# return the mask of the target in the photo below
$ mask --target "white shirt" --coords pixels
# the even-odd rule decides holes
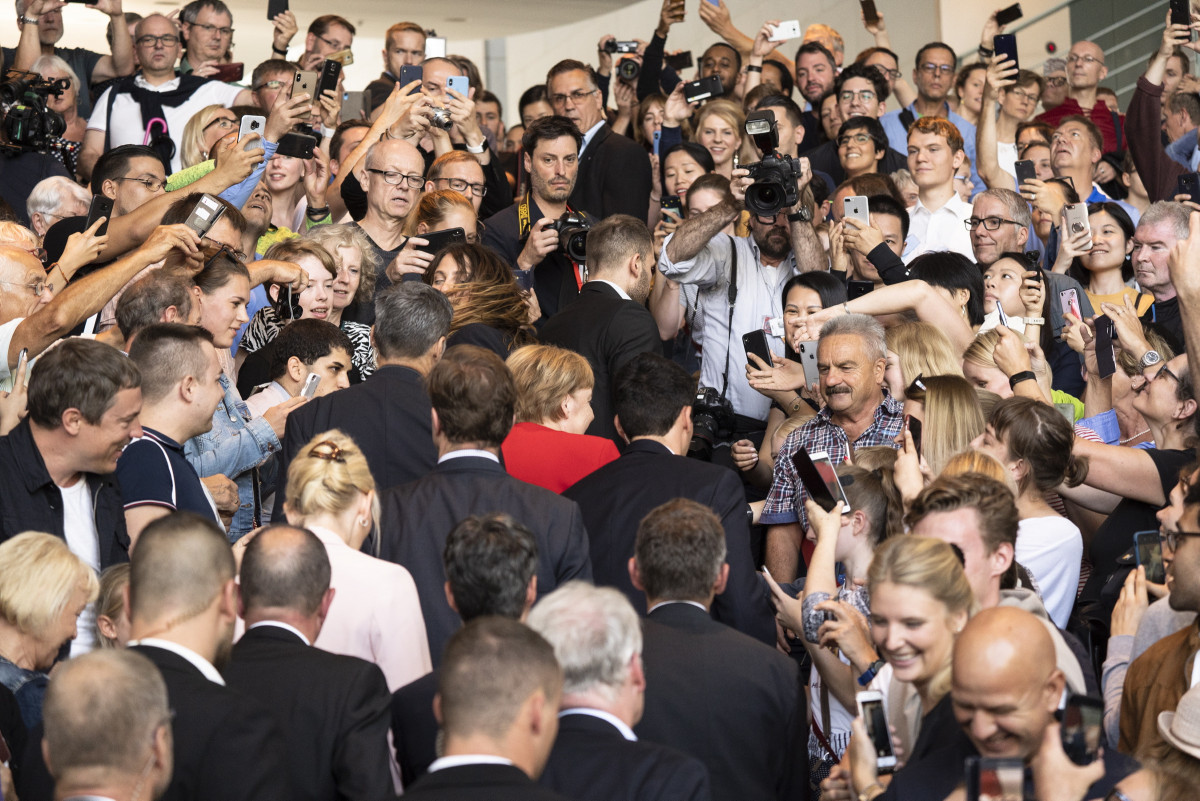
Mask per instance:
[[[269,626],[283,629],[292,633],[301,639],[306,645],[311,646],[312,642],[300,631],[291,625],[281,621],[261,621],[248,627],[249,631],[257,628]]]
[[[1048,615],[1057,627],[1064,628],[1070,615],[1078,586],[1083,548],[1081,533],[1077,526],[1065,518],[1055,515],[1020,520],[1014,557],[1031,575],[1036,583]]]
[[[442,769],[478,764],[513,765],[512,761],[506,758],[490,755],[482,755],[468,754],[442,757],[435,760],[427,770],[432,773]]]
[[[169,651],[185,659],[203,674],[205,678],[214,683],[225,686],[225,682],[223,678],[213,665],[197,653],[190,649],[175,642],[156,638],[145,638],[128,642],[127,647],[142,645],[159,648]]]
[[[1015,164],[1018,159],[1018,152],[1016,143],[1003,143],[997,142],[997,155],[1000,168],[1013,177],[1014,187],[1016,183],[1016,175]]]
[[[176,107],[163,106],[163,111],[176,152],[171,161],[171,173],[180,170],[184,129],[189,119],[202,108],[214,104],[228,107],[234,104],[242,88],[217,81],[209,81],[198,87],[188,100]],[[111,115],[112,128],[109,132],[109,149],[125,144],[143,144],[146,140],[146,121],[142,121],[140,106],[129,93],[122,93],[115,98]],[[104,91],[95,103],[93,113],[88,122],[88,130],[107,131],[109,123],[108,103],[112,87]],[[139,72],[134,79],[136,86],[158,92],[164,92],[177,88],[181,79],[177,77],[161,85],[151,86]],[[162,131],[157,125],[152,134],[156,135]]]
[[[942,207],[936,210],[930,210],[919,201],[910,211],[910,224],[907,248],[902,257],[905,264],[909,264],[915,257],[926,252],[945,251],[957,252],[974,261],[970,237],[964,223],[973,214],[973,206],[954,193]]]
[[[98,573],[100,569],[100,550],[93,514],[91,494],[86,479],[81,475],[71,487],[59,487],[63,502],[63,528],[67,545],[72,552]],[[87,653],[96,648],[95,619],[96,615],[94,603],[89,603],[79,617],[77,638],[71,642],[71,657]]]
[[[499,464],[499,458],[494,454],[489,451],[480,449],[461,449],[446,453],[438,458],[438,464],[457,458],[474,457],[487,458]]]
[[[605,122],[606,120],[602,119],[588,130],[588,131],[583,134],[579,154],[581,155],[586,149],[588,145]]]
[[[689,600],[668,600],[656,604],[647,611],[648,614],[661,607],[671,604],[685,604],[694,606],[702,610],[708,615],[709,610],[701,603]]]
[[[608,712],[600,709],[581,707],[572,707],[561,711],[557,717],[561,718],[567,715],[587,715],[601,719],[616,727],[627,741],[637,741],[637,736],[625,722]]]
[[[588,280],[591,282],[603,283],[614,289],[620,297],[626,300],[631,300],[631,298],[627,293],[627,292],[614,282],[603,279],[596,278]]]

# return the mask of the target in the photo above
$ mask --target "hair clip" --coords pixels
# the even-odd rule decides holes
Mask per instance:
[[[308,456],[315,458],[338,462],[345,463],[345,459],[341,448],[332,441],[326,440],[315,444],[308,452]]]

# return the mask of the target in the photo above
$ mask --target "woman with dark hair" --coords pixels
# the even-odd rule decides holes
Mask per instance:
[[[1123,207],[1116,202],[1102,202],[1088,205],[1090,233],[1062,240],[1053,272],[1064,273],[1082,283],[1094,309],[1099,309],[1102,302],[1123,305],[1126,296],[1134,302],[1139,316],[1153,304],[1153,296],[1149,293],[1139,292],[1130,286],[1134,273],[1131,257],[1135,225]],[[1093,246],[1085,251],[1081,246],[1090,238]]]
[[[662,157],[661,176],[664,198],[674,195],[684,201],[688,189],[693,181],[701,175],[715,172],[715,165],[713,159],[707,148],[695,142],[682,142],[670,148]]]
[[[455,308],[447,345],[474,344],[491,350],[504,359],[515,348],[534,342],[531,321],[541,312],[528,305],[533,293],[521,290],[511,271],[490,248],[468,243],[450,246],[437,255],[426,269],[422,280],[446,294]]]
[[[847,179],[863,174],[880,172],[880,166],[888,148],[886,133],[877,119],[863,116],[854,116],[845,121],[840,128],[836,142],[839,161]]]

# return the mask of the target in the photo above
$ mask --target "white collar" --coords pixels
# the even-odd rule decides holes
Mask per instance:
[[[299,637],[306,645],[311,646],[312,642],[304,634],[294,627],[282,621],[264,620],[249,626],[247,630],[252,630],[261,627],[268,626],[280,628],[290,632]]]
[[[499,458],[494,454],[489,451],[480,449],[461,449],[446,453],[438,458],[438,464],[457,458],[474,457],[487,458],[499,464]]]
[[[966,203],[955,191],[942,207],[936,209],[932,209],[923,203],[919,198],[913,210],[923,210],[932,215],[941,212],[945,210],[949,210],[957,215],[961,213],[961,206],[966,205],[973,210],[973,207]]]
[[[437,759],[428,767],[427,772],[432,773],[443,769],[478,764],[503,765],[515,765],[511,760],[499,756],[478,754],[462,754],[464,755],[445,756]]]
[[[594,278],[589,280],[592,282],[603,283],[611,287],[625,300],[631,300],[631,297],[620,286],[613,282],[605,279]]]
[[[707,614],[709,610],[701,603],[689,600],[667,600],[654,605],[654,606],[647,610],[647,615],[657,609],[670,604],[688,604],[700,609]]]
[[[585,715],[602,719],[617,728],[624,738],[629,741],[637,741],[637,736],[626,723],[610,713],[599,709],[583,707],[572,707],[559,712],[559,718],[569,715]]]
[[[169,651],[185,659],[204,675],[204,677],[214,683],[224,686],[225,682],[221,675],[212,664],[197,653],[187,647],[171,641],[157,638],[146,638],[139,640],[130,641],[126,646],[142,645],[158,648]]]

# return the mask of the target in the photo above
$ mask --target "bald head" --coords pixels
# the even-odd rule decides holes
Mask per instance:
[[[389,184],[386,179],[389,173],[402,176],[416,176],[423,179],[425,165],[423,158],[415,146],[404,140],[386,139],[373,144],[368,151],[358,177],[367,195],[368,213],[368,224],[399,220],[405,218],[415,206],[423,181],[414,181],[418,186],[411,186],[408,178],[398,178],[396,184]]]
[[[331,582],[331,567],[326,551],[320,540],[310,531],[286,525],[274,525],[263,530],[250,542],[242,561],[240,576],[240,590],[246,618],[261,616],[268,610],[287,610],[306,616],[316,613]]]
[[[154,624],[170,620],[182,622],[208,608],[236,572],[233,554],[226,536],[211,520],[192,513],[176,512],[153,522],[143,530],[131,555],[130,586],[130,617],[132,623],[153,631]]]

